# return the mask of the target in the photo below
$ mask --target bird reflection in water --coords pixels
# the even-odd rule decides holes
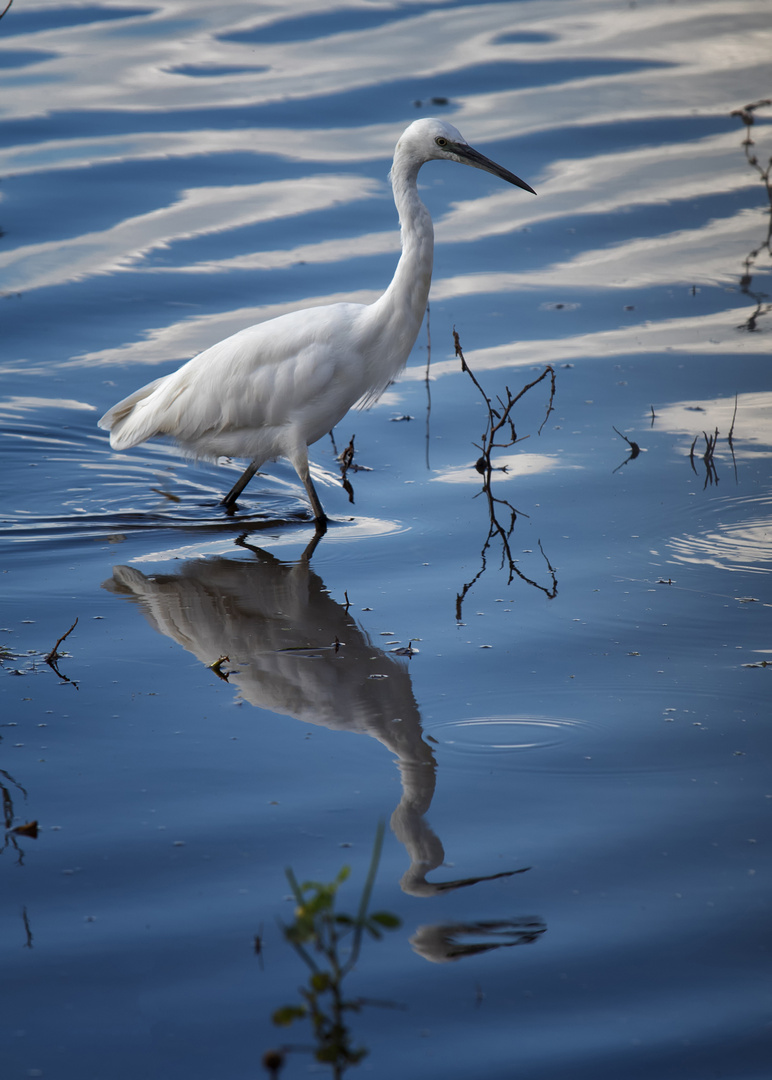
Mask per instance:
[[[401,888],[410,895],[424,897],[523,872],[519,870],[436,883],[427,880],[427,875],[444,863],[444,852],[441,841],[425,820],[436,786],[436,758],[425,738],[406,662],[375,647],[346,607],[333,600],[305,557],[295,563],[284,563],[259,548],[250,548],[256,561],[247,562],[222,558],[185,562],[177,574],[147,576],[133,567],[117,566],[105,588],[136,598],[151,626],[183,646],[208,666],[227,656],[221,667],[248,703],[313,725],[370,735],[396,755],[403,795],[391,818],[391,828],[408,853],[411,864],[401,880]]]
[[[533,943],[545,932],[546,926],[540,918],[526,917],[512,920],[488,920],[471,923],[450,923],[421,926],[410,939],[414,951],[428,960],[439,963],[476,955],[500,948]]]

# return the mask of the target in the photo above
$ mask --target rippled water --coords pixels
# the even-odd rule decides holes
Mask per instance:
[[[363,1076],[765,1080],[769,1074],[769,713],[772,419],[768,192],[758,172],[772,154],[772,107],[758,106],[749,147],[738,109],[769,95],[770,20],[766,1],[616,4],[603,0],[395,4],[235,3],[72,4],[17,0],[0,23],[0,456],[2,579],[0,781],[5,823],[0,912],[3,1077],[209,1079],[258,1077],[264,1051],[291,1043],[283,1078],[309,1071],[309,1024],[276,1029],[272,1010],[295,1001],[306,973],[276,924],[293,918],[286,865],[301,879],[332,880],[345,862],[353,869],[339,902],[355,911],[379,820],[389,823],[372,905],[400,916],[401,929],[365,945],[347,992],[400,1007],[368,1006],[350,1016],[353,1043],[369,1047]],[[314,479],[333,524],[315,548],[304,493],[287,462],[266,466],[230,519],[217,507],[240,465],[192,463],[159,442],[116,454],[95,421],[113,402],[227,334],[261,319],[316,303],[375,299],[392,275],[400,244],[386,176],[397,135],[420,114],[447,117],[479,149],[534,185],[538,199],[473,170],[431,162],[420,175],[437,236],[430,316],[402,377],[371,411],[351,414],[312,450]],[[494,521],[475,466],[486,415],[481,396],[454,356],[453,328],[485,393],[506,398],[553,364],[558,392],[546,424],[547,380],[515,406],[519,444],[496,455]],[[351,503],[335,457],[354,436]]]

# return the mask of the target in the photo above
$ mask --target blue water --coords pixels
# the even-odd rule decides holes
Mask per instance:
[[[399,915],[401,928],[365,945],[346,992],[399,1007],[367,1006],[349,1017],[354,1044],[368,1047],[361,1075],[542,1080],[768,1080],[770,1033],[769,685],[772,522],[768,192],[743,152],[744,125],[729,113],[768,94],[768,5],[759,0],[730,15],[701,0],[682,6],[557,2],[272,8],[254,3],[77,6],[18,0],[0,22],[0,402],[2,609],[0,620],[0,786],[5,822],[0,919],[3,983],[0,1047],[4,1078],[245,1080],[260,1075],[266,1050],[290,1046],[282,1078],[332,1071],[312,1062],[310,1025],[275,1028],[272,1011],[297,1001],[307,973],[279,930],[294,912],[285,867],[304,880],[330,881],[348,863],[340,907],[355,911],[379,820],[388,825],[372,906]],[[332,525],[314,550],[304,491],[286,461],[265,466],[230,519],[217,507],[239,465],[195,464],[160,442],[115,454],[95,422],[118,399],[249,322],[329,299],[373,300],[390,280],[398,253],[397,220],[386,179],[396,137],[417,116],[435,114],[454,122],[473,145],[535,186],[537,199],[480,172],[432,162],[420,176],[437,237],[431,310],[403,376],[371,411],[349,414],[334,433],[338,453],[355,437],[354,503],[343,488],[331,439],[313,447],[315,480]],[[485,393],[504,398],[554,366],[554,412],[545,379],[514,410],[520,443],[496,456],[494,523],[474,468],[487,411],[453,353],[453,328]],[[758,108],[753,133],[760,161],[772,154],[772,109]],[[54,671],[44,659],[68,628]],[[711,462],[704,438],[720,430]],[[38,837],[12,831],[36,820]]]

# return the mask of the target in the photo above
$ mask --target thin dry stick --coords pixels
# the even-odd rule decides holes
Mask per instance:
[[[734,426],[737,413],[738,403],[738,395],[736,392],[735,398],[734,410],[729,433],[727,439],[730,446],[732,445],[733,434],[734,430]]]
[[[706,464],[712,463],[719,433],[718,429],[716,428],[714,433],[709,436],[706,432],[702,432],[705,440],[706,447],[703,459]]]
[[[538,430],[539,435],[554,408],[554,399],[556,391],[556,381],[554,369],[549,364],[538,377],[523,387],[517,395],[513,396],[508,387],[505,387],[506,402],[500,397],[496,398],[501,412],[496,409],[465,360],[458,333],[454,327],[453,334],[456,355],[461,361],[462,370],[468,374],[484,399],[488,410],[488,426],[481,438],[482,445],[475,444],[482,452],[482,457],[477,464],[478,469],[485,477],[485,483],[488,487],[493,469],[491,458],[493,449],[506,449],[519,442],[512,417],[512,408],[530,390],[541,382],[549,375],[551,383],[550,395],[545,416]],[[498,443],[496,439],[500,432],[508,428],[509,441]]]
[[[489,514],[489,531],[481,551],[481,568],[471,581],[465,584],[456,599],[456,618],[460,621],[463,602],[468,592],[483,574],[487,566],[487,553],[495,536],[499,538],[502,550],[500,567],[508,566],[509,574],[507,585],[511,584],[515,576],[553,598],[557,593],[557,581],[555,572],[539,544],[552,579],[550,587],[540,585],[519,570],[511,551],[510,538],[519,513],[510,503],[493,495],[491,480],[495,467],[492,462],[492,450],[508,448],[523,440],[518,438],[512,417],[512,408],[526,393],[549,375],[552,384],[546,414],[538,430],[539,434],[554,408],[553,402],[556,390],[555,371],[549,364],[542,374],[522,388],[514,397],[507,386],[505,390],[506,400],[496,397],[500,412],[494,406],[465,360],[458,333],[454,328],[453,333],[456,354],[460,359],[462,368],[470,377],[485,401],[488,411],[487,426],[479,444],[473,444],[482,452],[476,466],[483,477],[483,491],[487,499]],[[498,517],[499,507],[509,511],[509,521],[503,525]],[[506,442],[497,442],[497,438],[503,429]],[[507,467],[503,466],[500,471],[506,471]]]
[[[59,646],[77,626],[78,618],[76,617],[75,621],[69,629],[59,638],[51,651],[43,658],[50,668],[54,671],[57,676],[65,682],[72,684],[77,689],[79,689],[77,682],[64,675],[58,668],[57,661],[63,656],[58,651]]]
[[[735,404],[729,433],[727,439],[728,444],[731,452],[736,482],[738,481],[738,474],[737,463],[733,443],[733,438],[734,426],[737,413],[738,403],[738,396],[736,392],[735,397]]]
[[[746,137],[742,144],[747,162],[758,173],[765,188],[769,206],[769,221],[765,238],[756,248],[750,251],[744,262],[744,271],[740,280],[741,291],[755,300],[757,306],[745,322],[736,328],[754,332],[758,330],[758,319],[772,310],[772,305],[765,302],[769,299],[766,294],[755,292],[751,289],[753,278],[752,270],[760,253],[765,250],[772,256],[772,155],[764,167],[760,162],[755,152],[751,148],[756,145],[751,137],[751,128],[754,124],[756,110],[772,105],[772,99],[761,99],[733,112],[729,115],[739,117],[745,125]]]
[[[338,457],[341,469],[341,482],[344,489],[347,493],[351,504],[354,504],[354,492],[353,487],[348,478],[348,472],[352,467],[355,471],[357,466],[354,466],[354,458],[355,450],[354,445],[355,435],[352,434],[351,440],[348,445]]]
[[[626,459],[615,469],[612,471],[615,473],[632,460],[634,460],[640,455],[641,451],[640,447],[638,443],[629,439],[612,424],[612,429],[627,443],[630,450],[630,456]]]
[[[703,490],[710,484],[718,484],[719,480],[715,464],[714,457],[719,432],[717,427],[712,435],[703,432],[703,436],[705,440],[706,446],[703,456],[703,461],[706,468],[706,475]]]
[[[694,453],[698,436],[696,435],[691,445],[690,450],[690,463],[693,470],[696,475],[696,469],[694,463]]]
[[[78,622],[78,618],[76,617],[75,621],[67,631],[59,638],[51,651],[44,658],[46,663],[52,665],[63,655],[58,652],[59,646],[69,635],[75,628]]]

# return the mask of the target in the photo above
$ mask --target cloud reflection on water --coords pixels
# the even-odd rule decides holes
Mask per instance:
[[[5,49],[42,49],[56,54],[41,66],[62,85],[53,99],[48,87],[31,85],[6,107],[8,115],[34,116],[92,106],[88,83],[100,85],[100,108],[156,110],[253,105],[358,90],[402,77],[436,76],[487,64],[555,64],[549,85],[529,86],[467,104],[468,113],[492,116],[491,137],[588,121],[598,110],[598,77],[577,77],[569,61],[578,56],[627,61],[631,70],[600,78],[614,89],[607,99],[614,106],[604,113],[615,120],[658,108],[660,115],[684,115],[685,103],[713,105],[717,83],[728,92],[739,71],[767,71],[772,39],[765,0],[738,0],[730,16],[724,4],[709,1],[683,8],[677,5],[625,8],[595,0],[572,2],[570,18],[558,19],[550,0],[514,4],[439,5],[413,13],[410,0],[401,5],[398,19],[385,9],[382,24],[349,30],[339,24],[334,34],[276,40],[269,28],[286,17],[283,9],[226,0],[215,7],[203,0],[188,0],[184,5],[158,0],[148,12],[115,21],[18,34],[0,44]],[[219,65],[225,72],[198,80],[180,72],[180,64]],[[317,4],[297,4],[292,12],[296,22],[320,9]],[[349,1],[348,11],[372,11],[371,3]],[[83,68],[84,53],[91,59],[87,70]]]
[[[385,12],[383,24],[337,34],[334,52],[319,47],[319,39],[276,40],[267,32],[278,22],[275,8],[229,2],[216,6],[191,0],[185,6],[185,62],[241,69],[197,80],[180,73],[180,6],[161,2],[150,12],[106,22],[19,34],[0,42],[0,49],[53,48],[58,55],[41,66],[61,83],[54,97],[45,83],[4,96],[4,118],[86,112],[93,108],[91,87],[98,86],[99,109],[114,111],[137,130],[122,134],[114,125],[103,137],[8,143],[0,158],[0,169],[14,175],[144,158],[244,152],[266,155],[297,162],[358,165],[376,158],[387,162],[404,121],[335,128],[261,124],[260,109],[281,100],[322,97],[425,72],[437,75],[505,61],[525,66],[548,62],[556,65],[552,80],[493,94],[482,92],[454,98],[454,118],[478,144],[573,126],[622,125],[636,117],[691,117],[702,104],[714,114],[718,95],[725,94],[727,111],[741,100],[756,68],[767,70],[771,36],[762,0],[745,1],[741,26],[717,4],[610,10],[607,4],[585,0],[572,6],[572,19],[555,20],[554,4],[539,0],[507,10],[505,5],[445,6],[436,10]],[[384,194],[384,184],[355,175],[285,179],[230,188],[187,188],[172,204],[123,220],[105,231],[10,249],[0,262],[9,272],[8,288],[24,291],[115,271],[206,273],[280,269],[301,262],[323,265],[398,251],[396,229],[192,262],[175,250],[169,267],[148,265],[147,254],[186,239]],[[509,191],[457,202],[437,218],[437,243],[464,243],[545,223],[625,211],[636,205],[667,204],[752,187],[755,178],[739,166],[735,131],[545,162],[539,202],[525,204]],[[456,276],[434,281],[434,299],[537,289],[546,285],[609,287],[730,280],[738,252],[754,227],[748,213],[688,230],[632,239],[519,273]],[[165,329],[150,332],[156,361],[190,355],[212,340]],[[637,70],[577,79],[568,60],[579,54],[628,62]],[[196,109],[257,108],[248,126],[231,129],[201,125]],[[142,131],[144,110],[189,117],[190,130]],[[294,307],[295,303],[238,312],[226,328],[213,324],[217,334]],[[144,359],[142,345],[87,354],[95,362]],[[337,300],[337,294],[303,298],[296,306]],[[319,9],[312,4],[292,12],[296,20]],[[354,3],[351,12],[372,12],[371,5]],[[427,55],[427,33],[436,46]],[[162,348],[168,330],[173,348]]]
[[[511,454],[495,455],[491,459],[495,470],[504,470],[509,478],[520,476],[530,476],[562,469],[579,469],[583,466],[562,461],[559,456],[524,452]],[[480,487],[481,476],[474,463],[437,470],[431,480],[452,484],[468,484]]]
[[[238,270],[279,270],[298,263],[326,264],[399,252],[397,229],[273,250],[250,252],[197,263],[179,262],[167,268],[142,263],[149,252],[195,236],[294,216],[361,199],[385,197],[386,185],[362,176],[323,175],[231,187],[194,188],[183,191],[173,204],[123,221],[103,232],[20,247],[0,256],[0,268],[17,268],[13,287],[26,290],[66,282],[83,275],[118,271],[215,273]],[[434,223],[438,243],[471,243],[484,237],[507,235],[546,222],[625,211],[637,206],[692,200],[719,191],[738,191],[759,186],[755,177],[739,167],[737,133],[733,133],[675,147],[667,145],[588,159],[562,160],[551,165],[547,179],[539,183],[539,202],[524,204],[517,194],[507,191],[457,203]],[[517,274],[458,276],[433,282],[434,299],[536,288],[555,281],[576,287],[731,280],[735,262],[756,240],[760,225],[757,213],[746,210],[731,218],[709,222],[698,230],[683,230],[655,237],[637,238],[582,253],[573,260]],[[349,135],[354,146],[359,136]]]

